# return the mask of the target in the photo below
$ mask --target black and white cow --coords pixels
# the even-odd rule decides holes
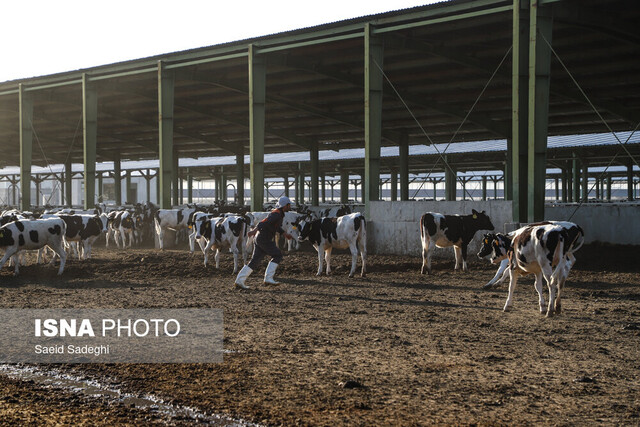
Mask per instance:
[[[202,236],[202,233],[198,234],[198,229],[200,225],[205,218],[211,219],[220,217],[218,214],[197,211],[192,213],[188,221],[188,228],[192,231],[189,235],[189,242],[190,252],[193,254],[195,250],[195,244],[197,241],[203,253],[205,249],[207,242]]]
[[[338,217],[350,214],[353,212],[350,206],[343,204],[343,205],[331,207],[320,211],[320,218],[329,217]]]
[[[160,249],[164,249],[164,236],[166,229],[177,231],[187,229],[189,219],[192,213],[198,210],[197,208],[180,208],[176,209],[160,209],[155,212],[155,227],[159,242]],[[178,234],[176,234],[176,239],[175,244],[178,245]]]
[[[493,287],[506,280],[509,276],[509,272],[507,268],[509,261],[507,256],[508,252],[511,248],[511,240],[518,234],[526,229],[526,226],[511,232],[506,235],[499,233],[489,233],[484,235],[481,248],[477,255],[481,258],[491,255],[490,260],[492,264],[500,264],[499,268],[495,275],[483,288],[486,289]],[[531,224],[529,226],[550,224],[562,226],[567,232],[571,248],[566,254],[567,258],[566,266],[570,271],[576,260],[574,254],[584,243],[584,232],[581,227],[572,222],[564,221],[547,221],[539,223]]]
[[[560,225],[550,224],[528,226],[515,235],[511,243],[511,248],[508,252],[510,280],[508,297],[503,309],[507,312],[510,308],[518,277],[522,275],[535,274],[535,287],[539,297],[539,311],[548,317],[561,312],[561,292],[570,270],[566,265],[568,261],[567,252],[572,251],[572,246],[575,242],[571,242],[566,229]],[[542,279],[546,281],[549,292],[549,300],[548,307],[545,303],[542,286]]]
[[[89,259],[91,255],[92,246],[96,239],[103,233],[107,231],[107,225],[108,219],[105,213],[98,215],[89,215],[85,214],[65,215],[64,214],[58,215],[66,224],[65,241],[69,243],[75,242],[81,244],[79,249],[75,249],[79,260],[85,259]]]
[[[309,240],[317,251],[318,255],[318,268],[317,275],[321,275],[323,267],[323,252],[326,263],[326,274],[329,275],[331,271],[330,263],[332,248],[342,249],[349,248],[352,256],[352,264],[349,277],[353,277],[356,269],[358,251],[360,252],[362,263],[361,277],[366,276],[366,222],[363,213],[354,213],[336,218],[326,218],[311,220],[305,217],[298,222],[297,227],[299,241]]]
[[[210,218],[206,216],[199,216],[195,221],[196,234],[195,238],[199,240],[202,239],[207,243],[204,249],[204,265],[207,266],[209,250],[216,249],[215,261],[217,270],[219,267],[220,251],[227,248],[233,253],[234,259],[234,273],[237,273],[239,269],[238,258],[239,252],[242,252],[243,262],[246,262],[247,254],[243,242],[248,224],[247,218],[243,216],[230,215],[226,217],[220,217]]]
[[[422,246],[422,255],[423,261],[421,274],[431,274],[431,257],[435,246],[442,247],[440,248],[453,246],[456,260],[455,270],[462,268],[464,272],[468,270],[466,259],[467,257],[467,247],[473,238],[476,232],[480,230],[493,230],[494,227],[489,217],[484,211],[480,212],[472,209],[472,215],[444,215],[439,213],[429,212],[424,214],[420,220],[420,226]]]
[[[112,237],[119,248],[122,246],[123,249],[127,247],[127,236],[129,236],[129,248],[133,245],[134,240],[137,240],[136,235],[137,230],[142,224],[142,218],[141,214],[136,214],[132,211],[121,209],[113,211],[108,214],[108,229],[106,237],[106,246],[109,246],[110,237]]]
[[[64,269],[66,258],[66,253],[64,247],[64,235],[66,232],[66,225],[62,218],[49,218],[24,221],[20,220],[8,223],[0,228],[0,247],[6,251],[0,262],[1,269],[8,260],[22,250],[32,250],[41,249],[48,245],[60,258],[60,263],[58,275],[61,275]],[[19,273],[19,263],[14,258],[14,275]]]

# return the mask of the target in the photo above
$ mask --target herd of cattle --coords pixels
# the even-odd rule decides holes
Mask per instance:
[[[68,254],[73,253],[81,260],[91,258],[92,244],[104,234],[107,247],[112,239],[119,248],[126,248],[157,237],[160,249],[164,249],[167,229],[175,232],[176,243],[186,234],[192,254],[197,242],[203,254],[206,267],[210,252],[215,250],[215,264],[218,269],[221,251],[231,251],[234,257],[234,274],[240,269],[239,256],[246,263],[252,250],[254,239],[246,234],[267,216],[269,212],[246,212],[241,209],[228,209],[224,211],[216,207],[191,206],[177,209],[159,209],[151,203],[124,209],[110,209],[99,204],[94,211],[75,211],[68,209],[53,209],[38,213],[5,210],[0,216],[0,248],[6,251],[0,262],[1,269],[10,258],[14,266],[14,273],[18,275],[22,254],[28,250],[38,250],[38,264],[45,250],[53,251],[52,264],[59,258],[58,275],[62,274]],[[550,316],[561,311],[561,291],[575,260],[574,253],[584,244],[584,231],[577,225],[570,222],[547,221],[527,225],[508,234],[494,233],[484,234],[481,248],[477,255],[482,258],[489,256],[492,264],[501,264],[495,276],[484,288],[492,287],[510,277],[509,293],[504,308],[505,312],[510,308],[515,287],[519,276],[533,273],[541,313]],[[318,275],[322,274],[324,257],[327,275],[331,272],[330,261],[333,248],[351,250],[352,262],[349,277],[355,275],[358,253],[362,260],[361,275],[366,276],[366,219],[360,212],[351,213],[349,206],[344,205],[316,212],[304,207],[285,213],[282,229],[294,238],[287,241],[288,250],[294,250],[300,242],[308,240],[318,252]],[[419,220],[423,262],[421,272],[431,274],[431,256],[435,247],[454,247],[456,261],[455,268],[467,271],[467,247],[479,230],[495,230],[491,220],[484,212],[473,211],[471,215],[447,215],[431,212],[425,213]],[[550,299],[547,306],[543,293],[543,279],[547,284]]]

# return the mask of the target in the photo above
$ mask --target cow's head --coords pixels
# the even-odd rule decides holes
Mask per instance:
[[[213,226],[212,221],[216,220],[206,216],[201,216],[196,219],[194,227],[196,232],[196,238],[199,239],[203,237],[207,239],[211,239],[212,233],[212,228]]]
[[[298,217],[294,223],[293,227],[297,233],[297,240],[301,242],[309,238],[312,230],[312,226],[313,222],[309,215],[303,215]]]
[[[108,223],[108,216],[106,213],[102,213],[94,217],[99,228],[101,232],[105,232],[107,231]]]
[[[472,213],[471,217],[473,222],[474,227],[478,230],[494,230],[495,228],[490,219],[488,215],[485,214],[485,211],[479,212],[472,208]]]
[[[511,245],[510,239],[506,236],[499,233],[495,234],[493,233],[484,234],[482,241],[482,246],[480,250],[477,254],[478,257],[483,258],[491,254],[490,260],[493,265],[498,263],[507,257],[507,253]]]
[[[299,240],[300,236],[300,226],[299,222],[303,220],[307,216],[303,215],[298,215],[300,216],[296,216],[294,220],[290,222],[285,218],[285,220],[283,223],[283,228],[287,233],[291,234],[293,240]]]
[[[141,229],[143,225],[144,221],[144,219],[142,213],[137,213],[134,215],[135,221],[135,228]]]
[[[131,215],[127,215],[127,216],[123,218],[121,222],[121,226],[128,229],[132,229],[136,227],[135,226],[133,218],[132,219]]]

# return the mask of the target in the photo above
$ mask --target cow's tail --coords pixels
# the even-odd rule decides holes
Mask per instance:
[[[159,235],[161,234],[160,218],[159,216],[160,210],[157,210],[154,215],[154,219],[156,234]]]
[[[568,239],[566,232],[564,232],[559,235],[558,243],[555,249],[554,254],[552,260],[552,264],[557,263],[555,268],[553,271],[551,276],[552,282],[559,283],[560,280],[565,273],[566,267],[566,258],[564,248],[566,243]]]
[[[358,231],[357,244],[359,247],[361,243],[364,247],[366,247],[367,238],[366,235],[366,220],[364,216],[365,215],[360,215],[360,226]]]

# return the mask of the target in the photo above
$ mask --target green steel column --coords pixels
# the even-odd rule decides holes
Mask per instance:
[[[627,165],[627,197],[628,201],[633,201],[634,199],[634,191],[633,170],[633,163],[634,162],[630,161]]]
[[[588,200],[589,187],[588,176],[588,166],[587,162],[584,162],[582,170],[582,187],[581,185],[582,193],[582,201],[585,202]]]
[[[612,199],[612,176],[611,174],[607,174],[606,180],[607,190],[607,201],[611,201]]]
[[[572,201],[575,202],[579,202],[580,198],[580,171],[579,164],[580,166],[579,160],[576,154],[577,153],[573,153],[572,176],[572,192],[573,196]]]
[[[365,26],[364,53],[364,79],[365,91],[364,95],[365,101],[364,105],[365,113],[365,170],[363,178],[363,201],[365,205],[365,215],[369,217],[369,202],[379,200],[380,164],[382,125],[382,105],[383,75],[382,71],[383,63],[383,46],[382,39],[373,35],[373,28],[368,22]]]
[[[171,175],[172,189],[172,199],[174,205],[181,205],[180,185],[179,157],[179,153],[174,147],[172,159],[172,171]]]
[[[445,199],[448,201],[455,201],[457,194],[457,175],[455,170],[451,167],[446,167],[445,172]],[[445,162],[450,165],[449,161],[448,156],[444,156]]]
[[[241,154],[236,154],[236,187],[237,201],[240,205],[244,205],[244,154],[240,153]]]
[[[482,176],[482,200],[485,201],[487,200],[487,176],[485,175],[486,176]]]
[[[507,138],[507,149],[506,158],[503,169],[503,177],[502,181],[504,181],[504,200],[513,200],[513,190],[514,186],[513,175],[513,138]],[[512,208],[512,213],[514,212]]]
[[[226,204],[227,200],[227,178],[223,167],[221,167],[220,182],[220,192],[221,200],[223,200]]]
[[[551,50],[545,39],[551,44],[552,38],[552,18],[550,6],[538,6],[538,0],[530,0],[529,55],[529,75],[528,142],[528,176],[529,188],[527,208],[529,223],[544,220],[546,164],[550,74]]]
[[[83,108],[83,148],[84,160],[84,209],[89,209],[95,206],[96,148],[97,146],[97,117],[98,99],[95,84],[90,81],[86,73],[83,73],[82,78]]]
[[[392,168],[391,172],[390,179],[391,190],[390,188],[390,200],[393,201],[397,201],[398,193],[398,175],[396,170]]]
[[[408,136],[405,132],[401,136],[399,144],[399,160],[400,188],[400,199],[404,201],[409,200],[409,151]]]
[[[33,106],[33,99],[31,95],[25,92],[24,86],[21,82],[19,85],[19,118],[20,132],[19,136],[20,148],[20,178],[22,198],[21,197],[20,209],[25,210],[30,210],[31,200],[31,177],[32,155],[32,147],[33,133],[32,128]]]
[[[120,154],[118,151],[114,156],[114,182],[115,200],[116,206],[122,205],[122,201],[121,170],[121,161]]]
[[[66,206],[71,207],[72,205],[72,182],[73,176],[72,167],[72,163],[70,159],[65,162],[65,194]]]
[[[149,168],[148,170],[147,168],[145,177],[146,187],[146,201],[149,202],[151,201],[151,195],[150,197],[151,187],[151,183],[150,185],[151,179],[151,173]]]
[[[161,207],[161,197],[162,189],[160,185],[160,169],[159,167],[156,171],[155,177],[156,195],[156,204]]]
[[[103,191],[103,176],[102,172],[99,172],[97,178],[98,186],[98,190],[97,199],[98,203],[102,203],[104,202]]]
[[[311,148],[310,153],[311,175],[310,186],[311,184],[311,206],[319,206],[319,153],[317,145],[315,147]]]
[[[194,203],[193,202],[193,175],[190,169],[187,169],[187,202],[190,204]]]
[[[326,202],[326,177],[324,173],[323,173],[320,180],[321,182],[321,202],[324,203]]]
[[[174,150],[173,137],[174,125],[173,121],[174,111],[174,93],[175,79],[174,74],[171,70],[166,70],[162,61],[158,61],[158,110],[159,132],[159,187],[160,191],[158,197],[160,208],[169,209],[172,207],[172,193],[171,189],[173,177],[176,175],[174,170]]]
[[[562,187],[561,192],[561,200],[563,203],[567,203],[568,199],[568,194],[567,190],[568,182],[568,172],[566,168],[562,168],[561,171],[561,183]]]
[[[39,205],[40,194],[40,190],[42,179],[41,179],[38,177],[33,179],[35,183],[35,206],[38,207]]]
[[[349,173],[347,169],[340,169],[340,203],[344,204],[348,203],[349,199]]]
[[[249,45],[249,107],[250,129],[250,162],[251,200],[251,207],[253,211],[258,211],[263,209],[264,201],[264,159],[265,125],[266,77],[266,66],[264,56],[257,54],[255,45]]]
[[[125,204],[133,204],[138,200],[131,200],[130,194],[131,192],[131,170],[126,170],[125,175]]]
[[[284,195],[288,197],[290,197],[290,196],[289,187],[290,189],[289,181],[289,177],[287,173],[285,173],[283,177]]]
[[[505,171],[505,200],[512,200],[513,222],[527,222],[527,215],[529,184],[527,180],[528,115],[528,90],[529,38],[529,11],[523,7],[521,0],[513,0],[513,14],[512,87],[512,135],[508,141],[508,153],[512,154],[507,160]]]
[[[299,204],[304,204],[305,202],[305,175],[302,169],[302,166],[299,162],[298,167],[298,173],[297,178],[298,182],[297,187],[298,193],[296,196],[296,198]]]

